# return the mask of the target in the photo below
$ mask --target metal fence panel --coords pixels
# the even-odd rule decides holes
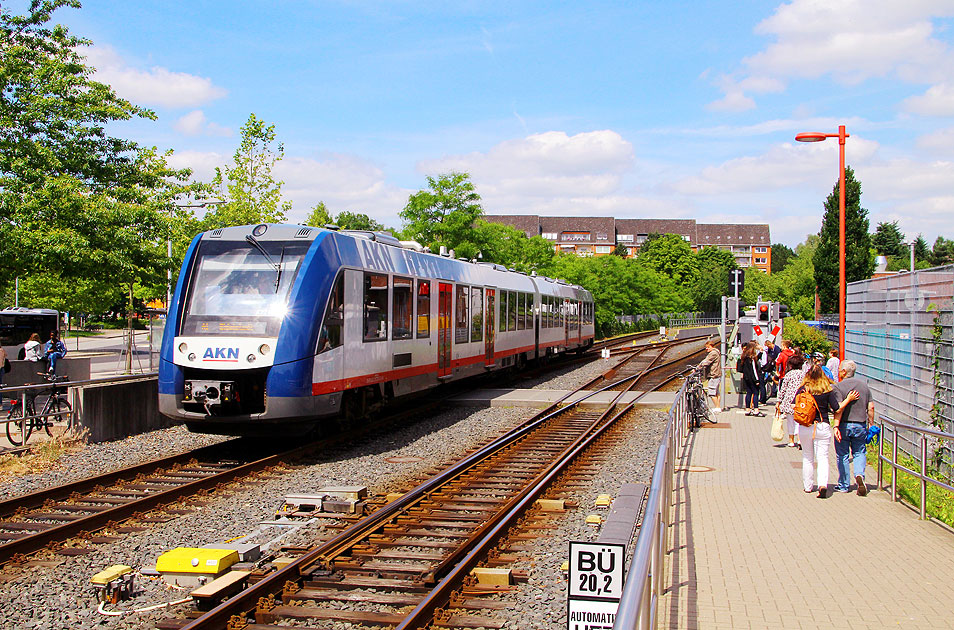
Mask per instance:
[[[954,338],[954,265],[850,283],[847,288],[846,311],[846,357],[858,363],[858,373],[868,381],[878,410],[894,418],[910,420],[914,425],[933,426],[944,432],[954,432],[954,358],[951,351]],[[949,443],[934,443],[935,461],[949,478],[954,460]],[[914,436],[899,435],[899,445],[910,454],[915,455],[916,440]]]

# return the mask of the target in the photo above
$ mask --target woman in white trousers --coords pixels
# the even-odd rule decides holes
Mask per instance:
[[[817,411],[814,423],[810,426],[797,425],[802,451],[802,466],[803,488],[806,493],[813,492],[817,474],[817,497],[823,499],[828,497],[829,460],[828,456],[832,433],[832,421],[837,425],[844,407],[850,402],[849,398],[856,399],[859,394],[852,392],[855,398],[850,394],[840,406],[830,381],[819,364],[815,364],[809,370],[796,394],[805,391],[813,396]]]

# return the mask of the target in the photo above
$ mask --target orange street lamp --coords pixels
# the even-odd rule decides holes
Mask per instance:
[[[839,359],[844,361],[845,345],[846,280],[846,226],[845,222],[846,206],[845,175],[845,141],[848,136],[844,124],[838,127],[838,133],[830,134],[811,132],[797,134],[794,140],[802,142],[819,142],[829,138],[838,138],[839,144],[839,171],[840,175],[839,194]]]

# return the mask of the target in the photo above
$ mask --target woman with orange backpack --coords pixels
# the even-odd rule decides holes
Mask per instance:
[[[817,497],[823,499],[829,497],[828,488],[829,468],[828,455],[832,434],[832,424],[828,411],[832,413],[835,423],[839,422],[842,410],[847,406],[851,393],[840,406],[830,380],[819,364],[813,364],[805,376],[802,385],[796,392],[793,407],[793,418],[798,425],[798,430],[802,451],[802,471],[804,492],[809,493],[814,491],[813,482],[817,474]]]

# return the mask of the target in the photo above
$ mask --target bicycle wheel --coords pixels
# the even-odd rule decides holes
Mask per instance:
[[[7,417],[6,430],[7,438],[13,446],[23,446],[27,441],[32,431],[32,422],[23,418],[22,406],[17,405],[10,410]]]
[[[52,437],[51,426],[57,422],[65,422],[67,429],[71,427],[72,407],[68,401],[59,397],[50,400],[49,406],[42,419],[47,435]]]

